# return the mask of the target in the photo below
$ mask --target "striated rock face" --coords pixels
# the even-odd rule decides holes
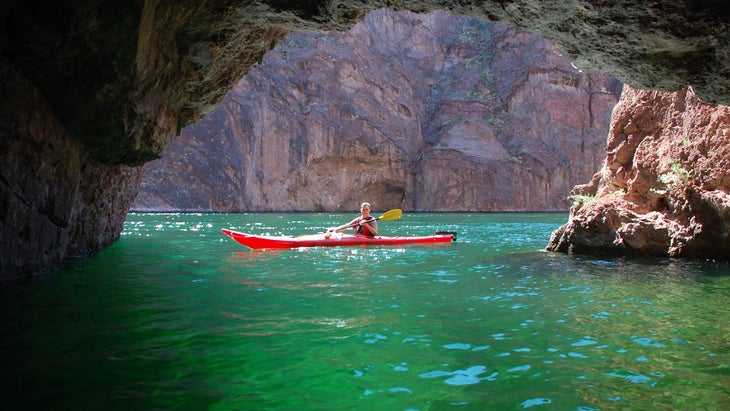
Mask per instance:
[[[554,232],[547,248],[554,251],[570,251],[584,253],[683,257],[726,258],[730,255],[730,107],[703,104],[690,87],[674,93],[635,89],[626,87],[613,115],[605,163],[589,184],[575,187],[573,194],[585,200],[573,209],[568,223]]]
[[[297,210],[350,211],[366,199],[383,209],[396,208],[423,211],[554,211],[568,209],[567,194],[572,186],[591,177],[603,159],[611,111],[618,99],[622,84],[609,75],[581,73],[562,57],[557,48],[537,35],[503,24],[492,24],[440,12],[424,15],[383,10],[374,12],[348,32],[328,35],[298,32],[287,37],[235,87],[220,109],[183,131],[164,158],[148,164],[140,193],[132,208],[136,210],[255,211],[286,211]]]
[[[234,85],[272,47],[294,29],[345,31],[369,12],[380,7],[396,7],[422,12],[444,9],[460,14],[514,23],[519,27],[536,31],[556,43],[585,71],[606,70],[634,86],[674,91],[691,84],[703,100],[730,104],[728,3],[723,0],[641,2],[580,0],[560,3],[552,0],[424,1],[373,1],[315,0],[307,2],[238,0],[140,0],[72,1],[6,0],[0,10],[0,83],[6,92],[0,94],[0,156],[4,160],[0,167],[0,277],[7,278],[56,268],[63,257],[78,252],[94,252],[118,237],[125,214],[138,189],[138,166],[160,156],[183,127],[211,112]]]
[[[9,99],[0,99],[0,124],[13,125],[12,129],[0,128],[0,212],[3,244],[0,265],[1,277],[40,273],[56,266],[65,257],[90,255],[108,246],[119,236],[127,210],[141,179],[141,168],[122,165],[106,165],[89,156],[82,148],[80,143],[70,137],[44,99],[27,79],[12,68],[3,67],[1,77],[7,81],[0,82],[0,94]]]

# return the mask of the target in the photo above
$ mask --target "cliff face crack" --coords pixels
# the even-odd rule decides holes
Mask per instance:
[[[11,193],[15,199],[19,202],[25,207],[30,208],[32,204],[26,199],[18,192],[16,191],[14,186],[10,184],[6,177],[0,173],[0,183],[5,187],[3,191],[7,193]],[[5,202],[10,200],[6,197]]]
[[[55,214],[53,204],[47,204],[46,206],[41,208],[37,209],[37,212],[42,215],[47,217],[49,221],[57,227],[61,229],[66,229],[71,225],[68,221],[60,217]]]

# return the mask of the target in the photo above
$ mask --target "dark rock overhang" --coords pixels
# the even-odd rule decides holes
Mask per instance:
[[[383,7],[424,12],[440,9],[485,19],[506,21],[525,29],[531,30],[560,45],[582,70],[608,72],[634,87],[675,91],[690,84],[703,101],[730,104],[730,6],[723,0],[642,2],[628,1],[588,1],[556,2],[552,0],[432,1],[239,1],[99,0],[46,2],[33,0],[5,2],[0,47],[4,59],[19,67],[33,81],[70,132],[82,142],[92,156],[105,163],[140,164],[158,157],[183,126],[211,111],[234,84],[291,30],[345,30],[363,18],[369,11]]]

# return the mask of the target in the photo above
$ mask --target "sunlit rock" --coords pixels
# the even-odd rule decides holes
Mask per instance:
[[[621,100],[614,110],[607,146],[607,157],[603,167],[589,184],[576,187],[572,194],[576,202],[567,224],[554,232],[548,250],[587,253],[681,257],[729,258],[730,254],[730,149],[730,107],[702,103],[690,87],[674,93],[625,88]]]
[[[132,206],[134,210],[159,211],[350,211],[367,199],[380,209],[401,208],[420,211],[560,211],[568,209],[567,194],[574,185],[590,178],[603,160],[611,111],[618,99],[622,84],[608,74],[585,74],[574,68],[556,47],[535,34],[500,23],[494,24],[440,12],[422,15],[382,10],[372,13],[347,33],[325,34],[297,32],[286,38],[231,91],[221,108],[185,130],[162,159],[148,164],[140,195]]]

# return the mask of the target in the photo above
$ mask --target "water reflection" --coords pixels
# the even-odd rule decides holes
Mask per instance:
[[[663,258],[606,257],[575,255],[537,251],[496,256],[492,258],[485,259],[485,264],[491,264],[495,267],[508,268],[510,272],[516,267],[520,267],[520,272],[528,271],[550,276],[591,277],[618,282],[636,283],[656,283],[698,281],[709,281],[717,277],[725,277],[730,276],[730,261],[675,259]]]

